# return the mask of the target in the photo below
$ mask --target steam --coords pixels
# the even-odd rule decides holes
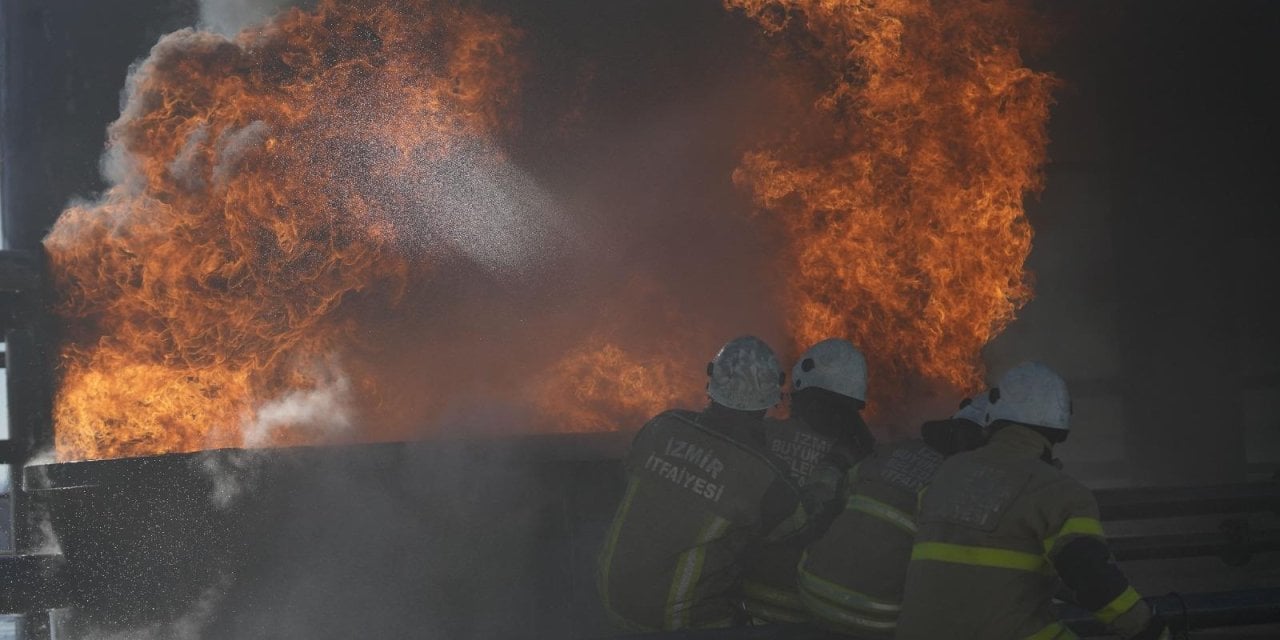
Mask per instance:
[[[323,443],[334,442],[337,438],[350,432],[353,426],[352,405],[352,384],[336,362],[327,360],[310,368],[310,374],[316,381],[314,388],[287,391],[283,396],[268,401],[258,407],[253,420],[243,429],[245,446],[252,448],[265,446],[275,441],[275,432],[284,428],[302,429],[309,435],[308,441]]]
[[[124,630],[108,630],[91,626],[87,629],[80,629],[73,633],[73,640],[205,640],[204,629],[221,601],[229,582],[224,578],[220,584],[206,588],[185,612],[173,619]],[[74,620],[73,612],[70,619]]]
[[[227,450],[199,453],[195,460],[195,467],[210,483],[209,500],[218,510],[227,510],[237,505],[240,500],[258,489],[262,471],[266,460],[261,450],[245,449],[243,450]]]
[[[260,23],[287,7],[308,4],[303,0],[200,0],[198,27],[229,37],[233,36],[246,27]]]
[[[37,500],[29,503],[27,516],[34,530],[31,552],[38,555],[62,555],[61,543],[53,528],[51,516],[45,503]],[[56,459],[52,449],[44,449],[34,453],[25,464],[24,474],[34,474],[36,486],[50,484],[46,465],[53,463]],[[18,550],[24,553],[29,550]]]
[[[198,154],[200,153],[200,147],[206,144],[208,136],[208,127],[201,126],[192,131],[181,150],[169,166],[170,173],[187,188],[194,189],[203,187],[204,178],[200,171]],[[113,172],[120,175],[118,170]]]
[[[214,166],[213,175],[215,183],[224,184],[234,175],[242,161],[253,152],[261,150],[270,132],[270,127],[262,121],[254,121],[246,126],[228,131],[221,136],[216,145],[218,153],[218,158]]]

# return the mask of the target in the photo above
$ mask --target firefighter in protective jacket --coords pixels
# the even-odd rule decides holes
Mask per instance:
[[[1126,640],[1168,638],[1166,627],[1131,586],[1110,555],[1099,520],[1097,503],[1091,492],[1059,469],[1052,456],[1052,445],[1065,439],[1069,429],[1070,400],[1064,380],[1042,363],[1024,363],[1006,373],[991,393],[989,445],[947,459],[923,496],[896,638],[903,640],[950,638],[961,640],[1069,639],[1077,637],[1056,618],[1049,604],[1062,585],[1074,593],[1076,603],[1092,611],[1094,616]]]
[[[634,630],[728,627],[744,622],[741,605],[741,578],[744,550],[764,540],[785,538],[804,527],[807,518],[798,493],[779,463],[764,452],[761,421],[766,410],[780,401],[783,373],[772,350],[757,338],[747,336],[728,342],[708,367],[710,405],[704,412],[667,411],[654,418],[639,431],[625,460],[627,485],[599,558],[599,588],[605,608],[619,625]]]
[[[952,419],[929,422],[922,429],[927,441],[909,440],[882,446],[850,471],[843,508],[823,537],[808,546],[798,568],[798,584],[802,601],[820,626],[862,638],[892,638],[900,608],[916,526],[916,514],[919,493],[931,480],[947,454],[978,446],[986,420],[987,393],[965,401]]]
[[[865,405],[867,382],[866,358],[853,344],[844,339],[832,338],[815,344],[803,354],[792,369],[791,417],[787,420],[765,420],[765,435],[770,451],[786,464],[792,479],[799,487],[811,518],[807,532],[779,544],[765,544],[753,553],[744,583],[745,605],[754,620],[766,622],[804,622],[810,619],[796,588],[796,567],[805,546],[822,532],[843,506],[837,504],[848,469],[868,454],[874,446],[874,439],[860,414]]]

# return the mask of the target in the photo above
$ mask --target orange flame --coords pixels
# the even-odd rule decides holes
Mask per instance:
[[[472,138],[483,138],[507,128],[508,97],[514,94],[520,67],[506,52],[518,35],[504,19],[425,0],[394,3],[325,0],[313,11],[290,10],[263,27],[246,30],[233,41],[188,29],[163,38],[131,79],[123,115],[109,129],[108,159],[115,185],[97,202],[67,209],[46,240],[60,298],[57,310],[68,326],[55,409],[58,454],[64,459],[112,457],[241,445],[259,406],[292,391],[322,388],[329,363],[353,343],[355,317],[375,317],[395,304],[410,277],[426,267],[397,244],[398,230],[418,205],[399,185],[421,179],[420,166]],[[287,419],[267,445],[305,440]]]
[[[231,40],[188,30],[166,36],[131,76],[124,113],[110,128],[107,163],[114,186],[96,202],[69,207],[46,239],[66,332],[54,415],[60,459],[132,456],[221,447],[400,438],[383,427],[429,420],[499,398],[553,430],[582,431],[634,426],[670,405],[695,406],[703,397],[702,366],[720,341],[758,328],[759,318],[709,320],[669,297],[678,284],[612,277],[614,299],[575,303],[573,324],[557,325],[568,313],[540,310],[545,317],[506,322],[502,300],[474,315],[463,305],[423,320],[402,307],[447,304],[449,268],[432,242],[482,244],[519,222],[497,215],[449,238],[422,237],[419,227],[483,218],[440,185],[442,171],[487,170],[494,139],[515,130],[510,114],[521,79],[517,30],[504,18],[434,0],[322,0],[314,10],[292,10]],[[1051,78],[1023,67],[1016,47],[1021,16],[1008,1],[940,5],[918,0],[866,4],[791,0],[727,0],[780,39],[779,58],[788,66],[778,88],[807,99],[782,140],[746,155],[734,177],[788,242],[780,267],[790,285],[786,307],[793,350],[834,334],[850,337],[869,352],[874,403],[900,398],[910,380],[968,388],[978,382],[980,349],[1031,295],[1023,265],[1032,239],[1021,198],[1039,188]],[[457,372],[421,371],[423,361],[501,363]],[[347,415],[353,403],[370,414]],[[511,257],[499,246],[493,260]]]
[[[1029,17],[1015,0],[981,2],[773,0],[725,0],[761,24],[767,34],[811,46],[794,49],[780,46],[779,58],[794,69],[811,71],[817,96],[784,140],[747,154],[733,177],[784,230],[791,244],[784,268],[791,274],[790,329],[795,350],[830,336],[846,336],[866,351],[872,377],[870,405],[879,409],[905,398],[913,384],[970,390],[981,384],[981,348],[1013,319],[1014,312],[1031,297],[1030,277],[1024,270],[1033,235],[1023,211],[1023,198],[1040,190],[1047,143],[1046,125],[1055,79],[1025,67],[1019,53],[1019,33]]]
[[[698,405],[705,379],[687,365],[687,355],[678,350],[678,344],[672,344],[665,350],[630,350],[619,344],[598,336],[594,336],[583,344],[567,353],[549,372],[554,383],[540,398],[539,406],[544,415],[555,416],[562,430],[574,432],[598,431],[605,425],[639,425],[658,413],[674,406],[694,407]],[[557,393],[568,393],[563,399]]]

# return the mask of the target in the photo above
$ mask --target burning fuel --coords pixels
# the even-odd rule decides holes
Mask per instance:
[[[982,385],[981,348],[1013,319],[1015,311],[1031,297],[1025,265],[1033,234],[1023,211],[1023,198],[1040,190],[1047,143],[1046,127],[1054,78],[1026,68],[1019,54],[1020,36],[1031,18],[1016,0],[989,2],[758,0],[725,0],[728,6],[742,10],[778,42],[779,63],[804,71],[816,93],[787,135],[746,155],[734,178],[783,229],[791,245],[780,266],[792,274],[786,319],[797,351],[829,336],[846,336],[866,352],[873,378],[868,404],[873,412],[911,399],[923,389],[974,389]]]
[[[357,324],[390,312],[412,277],[422,277],[431,267],[405,240],[417,235],[407,212],[431,216],[413,185],[430,184],[431,173],[461,148],[507,128],[507,99],[516,89],[520,65],[507,54],[518,33],[502,18],[436,3],[324,2],[312,13],[293,9],[267,25],[243,31],[234,41],[189,29],[164,37],[130,79],[123,115],[109,128],[108,167],[114,185],[99,201],[66,210],[46,240],[68,332],[55,411],[59,456],[99,458],[239,445],[260,404],[322,383],[313,372],[361,340]],[[267,444],[297,441],[284,424]]]
[[[1025,68],[1018,35],[1029,19],[1017,2],[891,3],[725,0],[760,26],[775,57],[769,84],[793,106],[781,128],[738,132],[738,146],[750,149],[731,178],[760,211],[740,224],[759,237],[778,235],[781,252],[749,258],[784,282],[781,292],[762,286],[756,311],[713,320],[683,289],[682,276],[623,264],[609,273],[614,291],[571,301],[575,322],[565,322],[561,299],[520,309],[484,297],[537,289],[543,262],[573,263],[571,269],[603,269],[576,244],[574,226],[549,193],[507,161],[503,142],[524,129],[579,121],[519,122],[516,113],[532,56],[519,27],[503,16],[433,0],[398,2],[324,0],[312,9],[291,9],[232,38],[189,29],[165,36],[130,76],[123,112],[108,132],[106,167],[111,186],[99,199],[67,208],[46,240],[65,328],[55,412],[58,456],[63,459],[118,457],[223,447],[398,439],[421,434],[404,425],[449,422],[467,407],[492,406],[496,396],[518,411],[494,414],[541,429],[583,431],[633,428],[664,407],[700,403],[705,359],[726,336],[785,323],[792,353],[830,335],[848,336],[866,350],[873,369],[872,406],[910,400],[918,388],[960,390],[980,383],[980,351],[1031,295],[1024,263],[1032,241],[1021,200],[1039,189],[1052,77]],[[501,281],[473,297],[456,294],[460,282]],[[453,362],[493,362],[457,373]]]

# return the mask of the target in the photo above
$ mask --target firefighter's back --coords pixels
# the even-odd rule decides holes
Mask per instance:
[[[808,547],[799,574],[799,584],[805,605],[823,626],[862,637],[888,637],[894,632],[916,527],[915,519],[918,492],[930,482],[943,460],[943,456],[917,439],[883,446],[851,472],[844,511],[836,518],[824,536]]]
[[[628,486],[607,537],[600,559],[600,591],[606,607],[619,623],[637,629],[662,629],[730,626],[738,612],[740,565],[743,548],[789,518],[802,519],[798,496],[780,476],[783,472],[762,454],[763,442],[748,441],[751,428],[725,429],[713,424],[706,413],[670,411],[655,417],[640,431],[625,462]]]
[[[988,446],[950,458],[942,465],[922,500],[897,638],[907,640],[940,637],[983,640],[1072,637],[1056,620],[1049,605],[1059,583],[1045,552],[1059,526],[1053,514],[1096,511],[1091,494],[1083,486],[1036,455],[1035,448],[1045,445],[1024,429],[1005,429]]]

